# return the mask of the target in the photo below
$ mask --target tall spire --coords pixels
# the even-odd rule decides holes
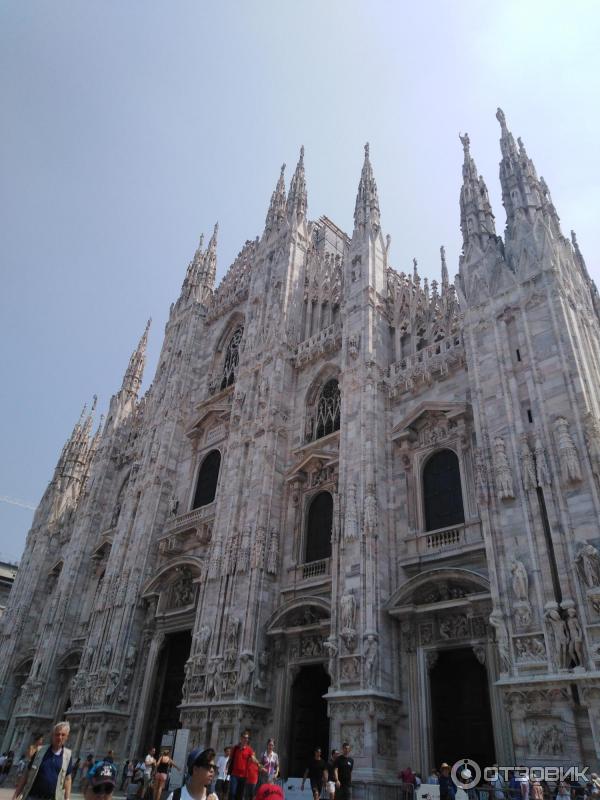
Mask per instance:
[[[487,188],[482,176],[478,175],[476,166],[470,152],[470,140],[467,132],[459,137],[463,147],[464,157],[462,170],[463,182],[460,194],[461,228],[463,239],[463,251],[471,241],[476,241],[480,247],[484,247],[484,243],[490,238],[496,238],[495,224]]]
[[[441,265],[441,275],[442,297],[446,294],[449,284],[449,276],[446,262],[445,247],[441,245],[440,249]]]
[[[367,142],[364,147],[364,160],[356,199],[354,215],[354,224],[355,230],[364,230],[368,223],[376,233],[380,231],[380,210],[377,189],[369,154],[369,145]]]
[[[90,435],[93,423],[93,419],[98,397],[94,394],[91,410],[87,413],[87,402],[83,407],[80,417],[62,450],[57,466],[55,475],[61,481],[61,485],[65,486],[64,481],[73,478],[81,480],[84,474],[90,447]]]
[[[201,296],[200,298],[202,302],[206,301],[208,293],[212,293],[215,283],[216,278],[217,256],[217,246],[219,225],[218,220],[214,226],[213,232],[200,270],[198,284],[200,288]]]
[[[150,318],[147,323],[143,334],[136,349],[132,354],[122,383],[121,391],[128,396],[137,397],[141,385],[145,363],[146,351],[149,330],[151,323]]]
[[[265,223],[265,234],[274,230],[278,230],[286,216],[286,198],[284,174],[286,163],[281,166],[280,175],[273,193],[272,194],[270,204]]]
[[[304,146],[301,146],[299,159],[293,176],[291,180],[289,192],[287,200],[287,212],[289,221],[299,221],[306,216],[307,206],[307,196],[304,165]]]
[[[188,299],[193,292],[198,280],[198,274],[203,265],[204,257],[203,245],[204,241],[204,234],[202,233],[199,240],[199,243],[192,260],[189,264],[187,269],[185,278],[182,286],[180,298]]]
[[[504,112],[498,107],[496,116],[500,124],[501,132],[500,142],[502,157],[500,164],[500,177],[503,201],[507,217],[507,239],[513,235],[515,223],[524,221],[533,222],[539,211],[543,214],[553,233],[561,237],[560,222],[549,193],[548,188],[543,178],[538,178],[534,164],[528,154],[521,138],[515,140],[507,125]]]

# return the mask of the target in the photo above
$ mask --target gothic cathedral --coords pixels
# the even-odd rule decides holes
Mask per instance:
[[[456,282],[451,283],[442,247],[440,282],[394,270],[388,260],[390,240],[382,231],[376,185],[367,144],[350,237],[326,217],[308,221],[303,151],[286,192],[283,168],[271,198],[263,234],[246,244],[216,287],[217,227],[206,248],[200,243],[170,312],[155,378],[145,395],[140,396],[148,327],[131,358],[122,383],[97,431],[88,412],[77,422],[35,515],[0,635],[0,750],[22,751],[31,734],[66,716],[75,754],[113,749],[121,759],[144,752],[168,731],[188,728],[190,744],[230,745],[247,726],[257,749],[273,735],[285,775],[299,775],[314,746],[352,744],[357,784],[391,781],[406,763],[427,774],[433,765],[467,756],[484,764],[594,765],[600,758],[600,300],[574,236],[565,238],[547,186],[499,109],[502,197],[508,220],[503,238],[497,233],[485,183],[475,167],[467,134],[461,138],[464,151],[460,205],[463,246]]]

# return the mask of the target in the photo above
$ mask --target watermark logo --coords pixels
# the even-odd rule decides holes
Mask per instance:
[[[482,771],[480,766],[474,760],[465,758],[458,761],[452,766],[451,773],[452,779],[457,786],[466,790],[473,788],[479,784],[482,776]]]
[[[512,775],[523,781],[543,781],[554,782],[566,780],[582,783],[590,782],[588,774],[590,767],[572,766],[565,767],[559,766],[501,766],[496,765],[482,767],[472,759],[465,758],[457,761],[452,767],[451,776],[456,786],[466,790],[476,787],[482,779],[486,782],[494,784],[500,780],[504,783],[508,783]]]

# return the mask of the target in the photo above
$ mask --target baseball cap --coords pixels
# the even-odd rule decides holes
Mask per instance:
[[[98,761],[92,766],[88,772],[88,778],[92,787],[102,784],[110,784],[114,787],[116,783],[116,770],[113,764],[105,761]]]
[[[198,748],[194,748],[189,754],[187,760],[187,770],[190,775],[192,773],[195,762],[202,757],[208,763],[210,760],[214,759],[215,753],[214,749],[210,748],[206,749]]]

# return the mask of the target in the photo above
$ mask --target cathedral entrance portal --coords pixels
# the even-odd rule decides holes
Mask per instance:
[[[297,777],[302,776],[316,746],[321,746],[324,759],[328,753],[329,743],[329,719],[327,715],[327,701],[322,697],[329,691],[330,679],[321,664],[302,666],[292,686],[290,736],[288,775]]]
[[[168,634],[160,656],[155,682],[153,700],[150,706],[151,717],[148,721],[147,736],[147,742],[159,749],[161,742],[161,738],[166,732],[180,728],[180,712],[178,707],[182,701],[182,693],[185,676],[185,664],[189,656],[191,647],[191,632],[187,630]]]
[[[445,761],[451,764],[462,758],[469,758],[484,766],[493,765],[495,761],[493,730],[486,668],[476,658],[471,648],[441,650],[435,665],[430,672],[430,688],[432,719],[434,763],[438,765]]]

